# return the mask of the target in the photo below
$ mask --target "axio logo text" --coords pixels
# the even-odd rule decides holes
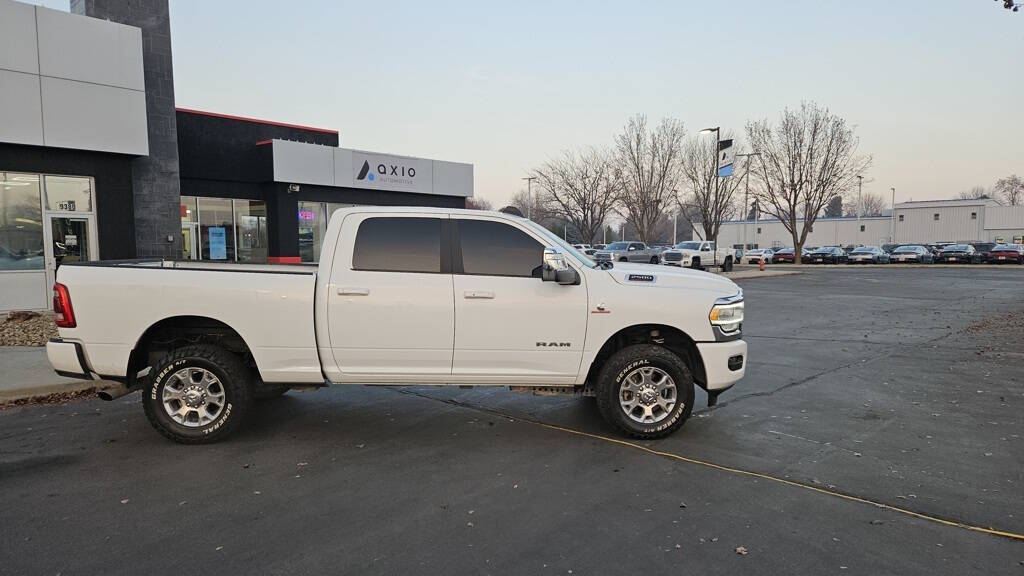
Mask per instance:
[[[376,166],[376,174],[382,176],[390,176],[400,178],[415,178],[417,170],[413,167],[409,167],[402,165],[381,163]],[[361,180],[367,179],[371,181],[375,180],[375,174],[370,171],[370,166],[368,161],[364,161],[356,179]]]

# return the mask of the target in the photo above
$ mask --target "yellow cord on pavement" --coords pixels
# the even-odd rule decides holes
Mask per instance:
[[[932,516],[868,499],[849,495],[839,492],[761,473],[716,464],[667,452],[656,450],[633,442],[544,423],[534,421],[532,422],[546,428],[629,447],[658,456],[727,472],[771,481],[847,500],[865,504],[947,526],[959,528],[1024,542],[1024,534],[987,528]]]

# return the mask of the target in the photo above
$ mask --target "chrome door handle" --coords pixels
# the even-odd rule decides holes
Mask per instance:
[[[339,287],[337,291],[338,295],[354,295],[365,296],[369,295],[369,289],[365,288]]]
[[[469,299],[494,299],[494,293],[489,291],[464,291],[464,298]]]

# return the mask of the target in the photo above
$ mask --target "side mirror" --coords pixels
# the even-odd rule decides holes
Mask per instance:
[[[542,268],[542,281],[553,281],[563,285],[573,285],[579,283],[579,276],[575,269],[569,266],[566,261],[564,255],[555,248],[549,247],[544,249]]]

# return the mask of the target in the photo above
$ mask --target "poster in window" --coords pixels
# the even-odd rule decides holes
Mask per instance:
[[[226,229],[223,227],[211,227],[208,229],[209,239],[209,258],[212,260],[226,260]]]

